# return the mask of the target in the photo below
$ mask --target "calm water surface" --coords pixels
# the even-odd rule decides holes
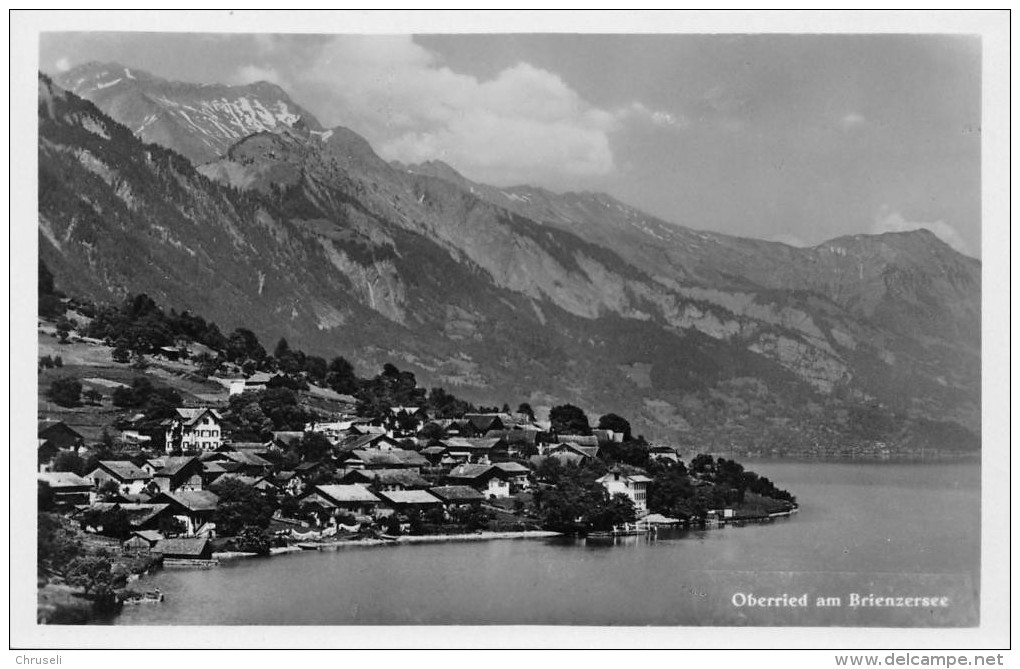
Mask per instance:
[[[919,465],[767,462],[749,463],[749,467],[797,495],[802,509],[793,518],[768,524],[678,533],[653,539],[627,537],[608,544],[569,539],[495,541],[355,548],[227,562],[211,570],[164,570],[135,584],[134,588],[160,588],[167,596],[163,604],[126,607],[114,624],[287,625],[386,624],[797,625],[966,626],[977,625],[980,549],[980,469],[977,463]],[[947,596],[949,606],[929,609],[850,607],[853,594],[892,596]],[[734,595],[781,596],[808,597],[808,607],[747,607],[734,604]]]

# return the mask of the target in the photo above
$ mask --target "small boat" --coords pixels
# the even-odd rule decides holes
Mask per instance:
[[[397,541],[399,537],[394,535],[384,534],[378,534],[378,538],[387,541]]]
[[[316,543],[311,543],[303,542],[296,545],[303,550],[313,551],[314,550],[320,550],[321,545]]]

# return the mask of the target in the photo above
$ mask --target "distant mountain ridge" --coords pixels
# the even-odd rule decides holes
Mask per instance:
[[[627,413],[648,433],[693,440],[803,447],[849,438],[854,432],[840,408],[877,400],[905,417],[888,441],[911,443],[913,422],[951,419],[977,431],[980,401],[980,266],[925,232],[843,238],[808,249],[691,230],[659,220],[602,194],[557,194],[531,187],[501,189],[471,182],[443,164],[387,165],[360,136],[345,128],[322,129],[312,120],[255,128],[196,168],[145,146],[95,108],[42,80],[40,84],[40,249],[59,281],[98,298],[143,290],[178,308],[192,308],[228,326],[248,325],[267,341],[282,335],[309,351],[341,352],[367,368],[389,360],[411,368],[429,385],[445,385],[480,401],[527,400],[538,406],[569,400],[594,410]],[[116,85],[80,89],[113,117],[136,95],[127,87],[115,96]],[[180,99],[163,88],[164,108],[194,103],[194,86],[183,85]],[[172,136],[160,144],[212,140],[198,123],[183,137]],[[232,111],[209,104],[207,127],[217,128]],[[248,102],[266,108],[279,98],[276,89],[255,101],[247,87]]]
[[[54,79],[60,86],[81,97],[91,100],[145,141],[172,148],[198,165],[219,158],[235,142],[255,132],[273,130],[283,127],[304,127],[311,131],[321,131],[322,127],[314,116],[293,102],[279,86],[266,82],[237,86],[214,84],[195,84],[172,81],[114,63],[89,62],[62,73]]]

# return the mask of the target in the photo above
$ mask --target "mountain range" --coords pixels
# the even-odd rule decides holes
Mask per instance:
[[[529,401],[536,409],[570,401],[597,415],[611,411],[630,417],[637,433],[716,448],[797,452],[868,442],[895,448],[974,449],[980,441],[980,262],[957,252],[927,231],[841,237],[808,249],[696,230],[663,221],[601,193],[555,193],[533,186],[500,188],[471,181],[438,160],[414,166],[387,162],[358,133],[344,127],[325,128],[275,84],[233,86],[171,82],[122,65],[91,63],[39,82],[39,252],[65,292],[105,300],[144,291],[165,305],[200,313],[228,328],[248,326],[269,343],[282,336],[311,353],[348,356],[367,375],[388,361],[415,372],[421,382],[483,403]]]

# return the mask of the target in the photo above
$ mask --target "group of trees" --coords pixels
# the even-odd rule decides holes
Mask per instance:
[[[636,520],[636,511],[631,498],[621,494],[610,495],[604,486],[596,481],[608,470],[606,463],[598,460],[580,465],[569,464],[561,465],[556,459],[545,459],[534,473],[544,483],[534,492],[533,505],[544,527],[553,531],[585,533],[593,531],[607,531],[618,525]]]
[[[776,487],[768,478],[746,470],[737,462],[723,458],[714,459],[706,454],[700,454],[691,459],[690,470],[681,462],[672,463],[668,462],[657,463],[648,469],[653,478],[649,486],[647,503],[649,510],[673,517],[686,518],[704,518],[709,509],[738,505],[745,502],[747,492],[778,500],[794,503],[796,498],[787,491]]]
[[[40,577],[47,578],[52,575],[60,575],[67,584],[80,588],[92,600],[95,607],[100,610],[111,608],[116,604],[115,588],[122,587],[126,579],[124,575],[115,573],[108,555],[104,552],[89,553],[68,521],[58,515],[41,511],[37,517],[37,567]],[[46,497],[46,492],[40,488],[40,498]]]
[[[59,405],[65,407],[75,407],[81,405],[82,385],[80,381],[72,377],[60,377],[52,381],[47,393],[49,399]]]

